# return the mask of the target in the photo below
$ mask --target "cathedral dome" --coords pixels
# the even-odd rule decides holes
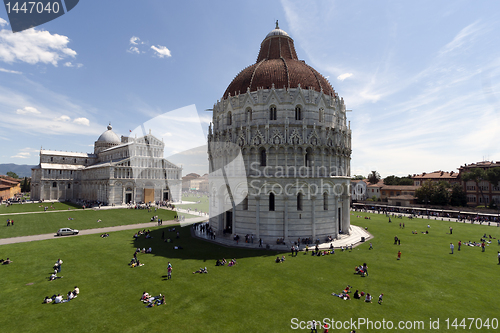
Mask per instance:
[[[296,53],[293,40],[286,32],[280,29],[276,22],[276,28],[269,33],[261,44],[260,51],[256,63],[242,70],[232,81],[224,93],[223,98],[245,92],[249,89],[254,92],[260,88],[267,89],[272,88],[273,84],[276,89],[287,88],[297,88],[300,84],[300,88],[307,89],[311,88],[319,92],[322,91],[328,95],[334,95],[334,90],[328,81],[317,71],[303,61],[299,60]]]
[[[121,143],[120,139],[117,134],[112,131],[112,126],[108,124],[107,131],[106,131],[100,135],[100,136],[97,141],[98,142],[115,144],[119,144]]]

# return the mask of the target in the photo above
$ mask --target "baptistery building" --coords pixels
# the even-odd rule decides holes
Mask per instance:
[[[210,180],[210,225],[217,233],[227,235],[245,235],[250,234],[269,242],[282,239],[286,242],[304,238],[318,239],[322,242],[329,236],[335,237],[340,234],[349,232],[351,130],[346,118],[346,106],[327,80],[317,71],[298,58],[292,38],[276,24],[276,28],[267,34],[261,44],[256,62],[242,70],[229,85],[221,98],[213,107],[213,117],[208,136],[210,174],[218,175]],[[244,163],[236,163],[239,158]]]
[[[32,169],[31,196],[32,200],[48,200],[97,202],[106,205],[113,205],[156,202],[161,201],[181,201],[181,185],[182,169],[163,158],[165,143],[150,133],[141,137],[135,138],[123,136],[120,138],[109,125],[94,144],[94,153],[79,153],[40,149],[40,162],[38,166]]]

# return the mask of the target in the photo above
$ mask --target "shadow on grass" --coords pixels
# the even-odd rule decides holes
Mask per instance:
[[[262,250],[250,249],[230,248],[191,237],[190,226],[182,227],[177,225],[173,226],[157,227],[150,229],[152,238],[146,239],[143,234],[137,239],[132,238],[138,230],[130,230],[132,252],[137,248],[144,249],[152,248],[152,254],[156,256],[161,256],[167,258],[172,258],[188,260],[194,260],[213,261],[214,266],[216,260],[224,258],[228,259],[267,256],[276,256],[277,253],[283,253],[275,250]],[[170,242],[163,241],[162,236],[166,239],[170,239]],[[175,231],[169,231],[167,230],[175,227]],[[175,246],[183,248],[181,249],[174,249]],[[179,238],[176,237],[179,231]]]

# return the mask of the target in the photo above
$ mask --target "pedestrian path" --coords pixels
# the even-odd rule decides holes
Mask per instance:
[[[193,237],[221,245],[227,247],[258,249],[263,249],[285,251],[289,251],[294,241],[288,241],[285,245],[279,244],[263,243],[263,247],[259,247],[259,239],[254,238],[254,242],[248,242],[247,244],[242,236],[237,243],[230,235],[224,236],[216,236],[215,240],[205,233],[204,233],[199,230],[192,228],[191,233]],[[349,234],[342,234],[332,242],[326,242],[318,244],[319,249],[324,250],[329,249],[331,243],[336,248],[345,248],[352,245],[354,247],[363,243],[363,236],[365,241],[374,238],[368,231],[361,227],[351,225]],[[306,245],[300,244],[300,250],[304,250]],[[314,249],[315,244],[312,244],[308,247]]]
[[[26,236],[15,237],[0,239],[0,245],[2,245],[18,243],[35,241],[51,239],[58,239],[70,237],[78,237],[84,235],[97,234],[108,233],[116,231],[127,230],[150,228],[158,226],[158,222],[145,222],[147,223],[142,223],[109,227],[97,228],[92,229],[80,230],[78,235],[70,236],[66,236],[60,237],[55,235],[55,233]],[[200,216],[200,217],[187,218],[181,222],[185,225],[189,225],[194,223],[206,221],[207,217]],[[167,226],[170,225],[175,225],[179,224],[179,221],[173,220],[165,221],[161,224]]]

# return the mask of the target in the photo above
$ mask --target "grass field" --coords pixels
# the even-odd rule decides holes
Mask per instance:
[[[473,318],[498,318],[499,299],[495,288],[500,270],[496,257],[498,247],[496,240],[482,253],[480,248],[464,247],[451,256],[449,246],[450,242],[478,241],[484,233],[500,238],[500,228],[439,221],[396,219],[390,225],[383,215],[371,215],[371,221],[352,216],[351,223],[367,228],[374,235],[373,250],[368,250],[368,244],[363,244],[352,251],[321,257],[300,254],[293,258],[288,255],[283,265],[274,263],[277,252],[226,248],[190,238],[188,228],[181,228],[181,238],[173,243],[184,246],[184,250],[172,250],[172,244],[161,242],[161,232],[172,238],[175,234],[160,227],[154,229],[152,239],[133,240],[131,231],[114,232],[105,240],[96,235],[0,246],[0,258],[10,257],[14,262],[0,267],[2,277],[0,326],[3,332],[43,332],[54,329],[76,332],[235,332],[291,332],[294,317],[299,321],[331,319],[345,321],[363,318],[373,321],[412,322],[423,321],[423,332],[457,332],[453,327],[446,329],[446,318]],[[357,300],[344,301],[330,294],[342,290],[347,284],[374,295],[373,304]],[[65,294],[76,285],[80,288],[80,296],[68,303],[41,305],[43,297],[59,293]],[[138,300],[144,291],[166,294],[168,304],[148,309]],[[143,267],[131,268],[127,266],[135,247],[153,248],[153,254],[139,254]],[[46,281],[57,258],[63,258],[62,279],[50,282]],[[234,267],[214,267],[215,259],[236,257],[239,263]],[[364,262],[369,266],[369,277],[353,275],[354,266]],[[173,264],[172,280],[165,280],[167,261]],[[440,329],[429,330],[429,318],[440,321]],[[195,270],[207,266],[209,274],[191,274]],[[357,332],[389,331],[356,327]],[[380,293],[384,293],[384,302],[381,306],[375,301]],[[394,245],[393,239],[396,234],[401,240],[401,246]],[[402,260],[396,260],[397,250],[402,251]],[[406,229],[399,229],[399,221],[406,223]],[[467,329],[458,327],[459,331],[472,332],[467,323]],[[430,223],[429,235],[422,234]],[[453,226],[453,235],[448,234],[449,226]],[[329,331],[348,332],[349,328]],[[413,236],[412,229],[420,232]],[[311,329],[297,330],[307,332]]]
[[[106,227],[146,222],[150,222],[151,217],[155,215],[164,220],[172,220],[176,213],[168,210],[158,209],[155,214],[154,209],[151,213],[147,210],[119,209],[101,210],[84,209],[76,211],[64,211],[28,214],[8,215],[1,216],[2,218],[0,226],[0,238],[5,238],[50,233],[56,233],[59,228],[67,227],[80,230]],[[7,219],[14,219],[14,226],[7,226]],[[68,220],[68,218],[73,218],[73,220]],[[101,222],[97,222],[100,218]]]
[[[209,200],[208,196],[204,196],[188,195],[183,194],[182,199],[184,201],[190,202],[194,202],[195,203],[185,204],[177,204],[177,207],[184,209],[191,208],[189,209],[194,210],[196,209],[203,212],[208,212],[209,208]]]
[[[45,202],[43,203],[37,203],[15,204],[11,205],[8,207],[5,205],[0,205],[0,214],[20,213],[27,212],[44,212],[44,207],[48,207],[48,211],[60,210],[77,209],[82,209],[82,207],[72,203],[56,202],[50,203],[52,202]]]

